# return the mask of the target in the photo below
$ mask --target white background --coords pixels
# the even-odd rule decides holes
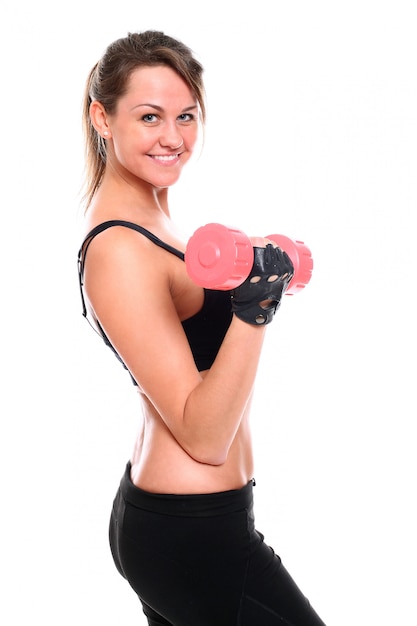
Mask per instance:
[[[86,75],[109,43],[131,31],[156,28],[178,37],[193,48],[205,66],[209,114],[205,152],[189,168],[170,196],[173,215],[188,234],[209,221],[225,222],[256,236],[277,232],[305,241],[312,251],[315,265],[312,281],[303,293],[287,298],[270,328],[258,378],[253,418],[256,457],[256,522],[328,626],[416,625],[416,440],[414,426],[416,415],[415,230],[417,146],[416,20],[412,1],[244,1],[193,3],[90,0],[79,4],[3,0],[0,8],[1,84],[1,134],[2,344],[0,460],[1,464],[1,622],[6,625],[97,626],[145,623],[136,597],[114,568],[106,541],[111,502],[130,452],[137,421],[138,402],[129,378],[81,316],[76,270],[82,172],[81,101]]]

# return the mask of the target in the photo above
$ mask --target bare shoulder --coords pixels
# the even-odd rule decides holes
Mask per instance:
[[[116,226],[101,232],[91,243],[86,256],[84,282],[89,308],[104,330],[111,343],[126,365],[141,389],[168,424],[175,414],[180,421],[186,399],[191,390],[201,380],[180,321],[173,297],[173,279],[178,280],[177,274],[184,270],[182,261],[134,230]],[[162,387],[161,380],[167,382]]]
[[[101,276],[108,281],[114,276],[120,283],[125,277],[128,281],[133,277],[137,279],[146,280],[157,275],[160,283],[163,276],[169,269],[171,255],[161,255],[156,245],[144,235],[137,231],[120,225],[115,225],[100,232],[89,242],[88,251],[85,260],[85,278],[88,285],[90,278],[97,279]]]
[[[137,334],[140,327],[145,332],[151,319],[155,323],[163,310],[171,316],[175,313],[172,300],[172,278],[176,271],[176,265],[179,261],[175,256],[160,248],[139,232],[122,226],[115,226],[98,233],[90,243],[85,257],[84,274],[84,285],[87,304],[93,314],[110,333],[120,331],[124,325],[126,334]]]

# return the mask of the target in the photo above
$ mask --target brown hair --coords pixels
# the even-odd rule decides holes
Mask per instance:
[[[125,94],[131,73],[139,67],[167,65],[178,73],[190,88],[199,105],[202,124],[206,120],[205,93],[202,77],[204,67],[195,59],[192,50],[178,40],[157,31],[145,31],[140,33],[128,33],[127,37],[116,40],[107,47],[101,59],[91,70],[86,83],[83,105],[83,125],[85,144],[85,189],[84,199],[88,208],[96,191],[100,184],[105,170],[107,155],[106,142],[92,125],[89,112],[91,102],[97,100],[102,104],[108,114],[115,113],[118,99]]]

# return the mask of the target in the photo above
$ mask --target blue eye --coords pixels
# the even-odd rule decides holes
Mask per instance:
[[[154,122],[157,120],[157,116],[155,114],[149,113],[147,114],[145,114],[142,118],[143,121],[148,122]]]
[[[184,122],[189,122],[193,121],[195,117],[193,114],[189,113],[184,113],[179,116],[178,117],[179,121]]]

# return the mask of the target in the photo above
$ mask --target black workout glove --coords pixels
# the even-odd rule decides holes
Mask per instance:
[[[294,266],[288,254],[279,247],[275,247],[271,244],[267,244],[266,247],[254,247],[254,262],[251,272],[245,281],[239,286],[231,291],[232,310],[241,320],[254,325],[262,325],[270,323],[273,319],[275,313],[279,308],[282,296],[285,292],[294,274]],[[265,305],[261,307],[263,301],[268,301]]]

